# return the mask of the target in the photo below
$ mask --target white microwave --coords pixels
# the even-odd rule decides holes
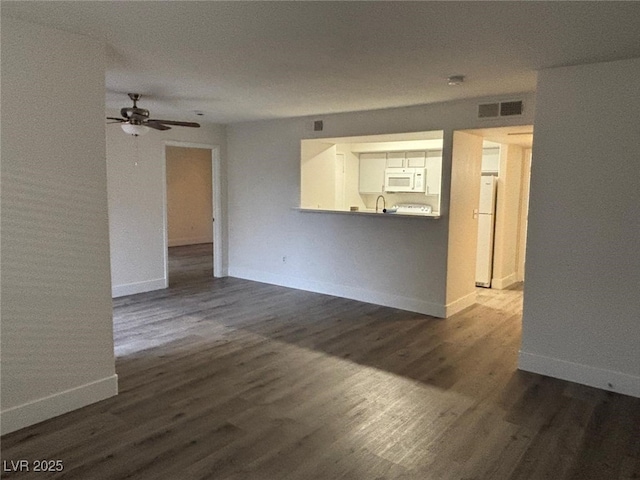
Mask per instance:
[[[425,192],[426,180],[426,170],[423,168],[385,168],[385,175],[384,192]]]

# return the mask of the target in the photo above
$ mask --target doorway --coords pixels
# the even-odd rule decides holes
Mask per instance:
[[[496,176],[497,184],[490,281],[490,289],[501,290],[518,287],[524,279],[524,256],[528,207],[529,176],[533,135],[533,125],[502,127],[455,131],[453,137],[452,165],[450,198],[449,243],[450,252],[447,268],[447,317],[474,303],[476,295],[484,290],[476,288],[477,245],[480,210],[479,203],[483,174]],[[499,149],[497,153],[493,150],[493,160],[484,173],[482,163],[485,145],[488,150]]]
[[[528,126],[494,128],[477,131],[483,139],[483,151],[480,181],[493,177],[497,188],[495,201],[493,246],[490,285],[483,285],[491,288],[500,290],[510,288],[523,282],[525,274],[525,254],[529,196],[529,190],[533,135],[533,126]]]
[[[223,277],[223,249],[220,167],[220,146],[171,141],[165,142],[164,155],[164,230],[165,252],[164,261],[165,287],[170,285],[170,275],[174,279],[193,276]]]

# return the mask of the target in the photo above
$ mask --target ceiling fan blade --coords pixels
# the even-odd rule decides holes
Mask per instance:
[[[123,123],[127,121],[127,120],[121,118],[113,117],[106,117],[108,121],[109,120],[114,120],[114,121]],[[112,123],[116,123],[114,122],[109,122]]]
[[[160,124],[169,125],[179,126],[192,127],[196,127],[196,128],[200,127],[200,124],[193,122],[171,121],[171,120],[149,119],[149,122],[155,122]]]
[[[171,129],[171,128],[155,120],[152,120],[145,122],[141,125],[144,125],[157,130],[162,130],[162,131]]]

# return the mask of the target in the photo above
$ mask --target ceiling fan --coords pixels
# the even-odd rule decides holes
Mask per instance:
[[[107,117],[107,120],[113,120],[107,123],[120,123],[123,130],[127,133],[136,136],[146,133],[150,128],[162,131],[172,129],[167,125],[190,127],[200,127],[199,123],[155,119],[149,118],[149,110],[137,107],[137,103],[141,96],[139,93],[128,93],[129,98],[133,101],[133,107],[125,107],[120,110],[122,118],[112,117]]]

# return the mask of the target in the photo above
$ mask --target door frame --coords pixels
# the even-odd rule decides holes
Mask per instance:
[[[222,193],[220,145],[167,140],[163,146],[163,208],[164,252],[164,275],[165,289],[169,284],[168,259],[168,231],[167,208],[167,164],[166,147],[171,146],[185,148],[194,148],[210,150],[211,156],[212,192],[213,218],[212,226],[213,230],[213,277],[223,277],[228,275],[224,269],[223,257],[225,249],[223,232],[224,216],[222,205]]]

